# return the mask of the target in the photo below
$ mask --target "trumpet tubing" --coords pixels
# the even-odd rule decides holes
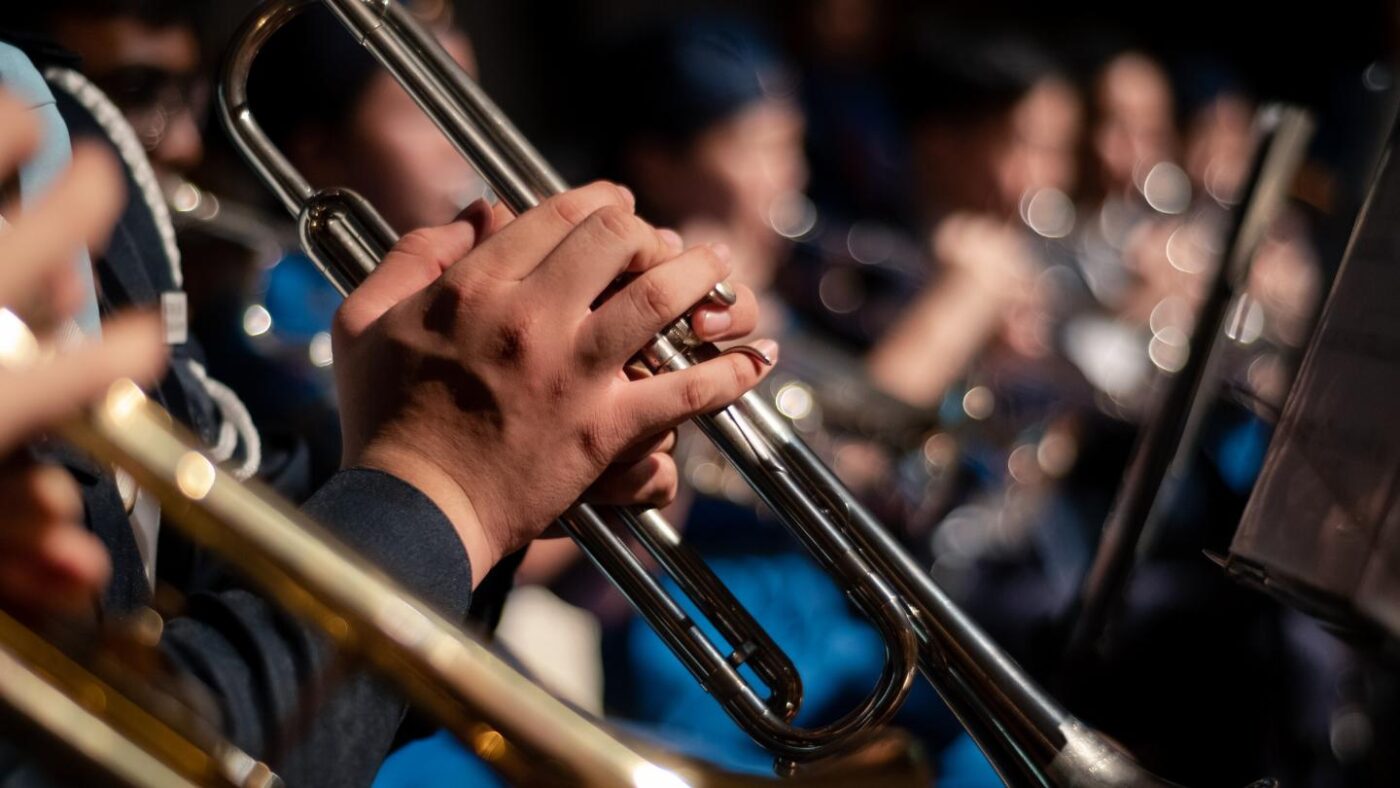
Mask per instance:
[[[192,788],[196,786],[221,786],[225,788],[274,788],[282,782],[266,767],[223,740],[204,735],[198,745],[188,735],[152,713],[7,614],[0,612],[0,716],[6,730],[37,738],[40,749],[63,752],[65,771],[77,771],[120,786],[163,788]]]
[[[561,518],[566,529],[630,599],[697,678],[753,738],[785,763],[818,759],[857,746],[863,736],[883,725],[904,699],[916,669],[930,681],[1009,785],[1132,786],[1168,785],[1075,718],[1042,689],[938,588],[926,571],[836,477],[767,401],[752,391],[730,406],[695,421],[774,513],[843,589],[885,638],[888,658],[876,687],[864,703],[833,724],[810,731],[789,724],[796,700],[777,687],[763,700],[732,669],[750,657],[741,645],[727,658],[699,635],[694,625],[607,528],[608,517],[617,517],[651,547],[682,551],[669,526],[653,512],[608,512],[579,504]],[[363,199],[343,189],[314,190],[264,134],[249,108],[246,84],[256,53],[283,24],[313,3],[323,3],[394,76],[510,209],[519,213],[566,189],[563,181],[480,88],[399,4],[388,0],[269,0],[253,15],[231,48],[218,94],[222,121],[237,145],[299,223],[303,246],[344,293],[366,277],[394,241],[394,234]],[[655,373],[677,370],[714,357],[720,350],[697,339],[684,318],[653,339],[638,355]],[[736,605],[731,613],[748,628],[751,619]]]
[[[812,729],[791,724],[801,702],[801,684],[789,659],[656,510],[574,505],[558,522],[623,593],[712,696],[757,741],[778,756],[781,771],[793,763],[820,759],[861,747],[871,731],[889,720],[909,693],[916,669],[916,646],[909,614],[891,589],[844,536],[827,506],[814,504],[784,469],[773,467],[770,476],[775,511],[787,513],[789,526],[831,574],[841,578],[852,599],[884,636],[889,656],[874,688],[865,701],[837,721]],[[520,213],[565,190],[565,184],[409,13],[396,3],[324,2],[393,73],[513,211]],[[262,131],[249,106],[247,83],[257,53],[276,31],[317,0],[278,0],[262,5],[247,22],[229,51],[219,92],[219,112],[228,132],[250,163],[297,221],[303,248],[342,293],[349,293],[373,271],[398,237],[367,200],[345,189],[315,190]],[[685,318],[654,338],[640,356],[656,371],[680,369],[721,352],[695,338]],[[762,428],[746,412],[732,406],[700,422],[733,457],[775,456],[763,445]],[[711,641],[614,532],[614,524],[630,530],[726,639],[727,651]],[[764,698],[737,672],[746,664],[769,688]],[[710,297],[732,303],[733,291],[721,282]]]
[[[221,557],[282,608],[312,624],[346,654],[359,659],[449,730],[467,747],[514,784],[528,786],[580,785],[649,788],[758,785],[771,781],[719,771],[703,763],[623,741],[546,692],[326,531],[256,482],[240,482],[195,448],[196,442],[130,380],[120,380],[84,416],[61,425],[60,434],[95,457],[124,469],[161,500],[163,513],[186,534]],[[24,670],[0,670],[0,701],[78,753],[97,748],[96,767],[119,784],[175,786],[197,785],[273,788],[281,783],[266,767],[221,740],[196,745],[76,667],[49,644],[0,614],[0,668],[28,665]],[[846,785],[856,775],[876,786],[917,786],[928,780],[918,753],[898,735],[869,739],[861,750],[803,776],[804,786]],[[38,348],[28,330],[9,312],[0,310],[0,366],[22,367]]]

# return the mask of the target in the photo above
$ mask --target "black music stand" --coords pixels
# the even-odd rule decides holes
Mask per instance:
[[[1400,164],[1396,156],[1400,130],[1396,126],[1352,235],[1348,248],[1284,409],[1260,476],[1224,564],[1233,576],[1262,588],[1294,606],[1336,625],[1394,646],[1400,642],[1400,306]]]

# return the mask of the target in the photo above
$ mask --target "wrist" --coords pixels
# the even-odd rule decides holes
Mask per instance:
[[[948,277],[944,285],[951,291],[958,293],[960,297],[971,298],[981,301],[1001,301],[1011,282],[989,271],[972,268],[956,268]]]
[[[454,477],[439,466],[416,451],[391,444],[371,442],[360,454],[356,465],[385,472],[412,486],[428,498],[446,516],[456,532],[469,560],[473,589],[500,560],[501,552],[497,547],[470,496]]]

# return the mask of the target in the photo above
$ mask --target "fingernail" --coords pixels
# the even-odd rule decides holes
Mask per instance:
[[[672,249],[672,251],[679,252],[683,250],[684,246],[682,237],[675,231],[668,228],[659,228],[657,232],[665,244]]]
[[[753,341],[747,344],[767,357],[771,363],[776,363],[779,356],[779,346],[777,342],[771,339],[764,338]]]
[[[706,339],[717,337],[730,328],[733,321],[732,316],[727,309],[715,310],[703,309],[697,311],[694,316],[694,328],[701,338]]]
[[[722,242],[715,242],[710,245],[716,256],[723,262],[728,263],[732,257],[732,252],[729,246]]]

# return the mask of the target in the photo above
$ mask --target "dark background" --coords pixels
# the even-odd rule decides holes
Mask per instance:
[[[955,36],[961,31],[1006,32],[1035,37],[1084,78],[1108,50],[1133,45],[1158,57],[1173,74],[1184,111],[1201,79],[1224,76],[1259,99],[1292,101],[1312,108],[1319,121],[1312,157],[1323,184],[1314,202],[1321,214],[1318,228],[1324,261],[1336,264],[1395,108],[1395,44],[1400,38],[1400,0],[1339,0],[1309,4],[1230,0],[1036,2],[1017,0],[867,0],[884,7],[888,21],[887,52],[898,52],[905,38],[925,30]],[[757,20],[800,61],[801,22],[811,0],[455,0],[458,22],[474,39],[484,88],[565,176],[576,182],[599,174],[589,147],[598,139],[598,111],[614,93],[630,89],[627,73],[607,73],[598,65],[609,40],[656,19],[699,13],[738,13]],[[206,50],[216,59],[232,30],[255,4],[253,0],[224,0],[206,4]]]
[[[1026,0],[986,0],[951,2],[906,2],[885,3],[901,24],[930,16],[929,24],[1013,29],[1040,35],[1071,58],[1086,36],[1106,33],[1147,48],[1170,62],[1192,55],[1207,55],[1237,67],[1264,96],[1322,105],[1333,88],[1333,77],[1341,69],[1358,70],[1387,52],[1398,24],[1392,3],[1363,0],[1305,4],[1225,0],[1186,0],[1182,2],[1030,2]],[[587,60],[589,43],[650,19],[696,11],[728,10],[762,18],[780,35],[807,4],[799,0],[514,0],[507,2],[475,2],[464,0],[457,3],[461,20],[474,37],[481,54],[484,81],[507,89],[522,117],[538,111],[536,99],[545,98],[581,58]]]
[[[1385,0],[1347,0],[1302,4],[1248,0],[1181,0],[1177,2],[1032,2],[1028,0],[893,0],[885,3],[897,28],[892,38],[910,29],[933,26],[1017,31],[1037,36],[1070,62],[1091,59],[1100,41],[1115,41],[1144,47],[1173,67],[1204,58],[1229,67],[1261,98],[1298,101],[1325,113],[1363,88],[1360,74],[1377,59],[1387,64],[1400,28],[1400,4]],[[481,62],[483,84],[524,130],[543,140],[567,139],[571,110],[584,110],[597,91],[626,89],[626,74],[609,75],[612,85],[592,71],[601,44],[611,36],[659,18],[698,12],[734,12],[761,20],[778,39],[790,39],[794,22],[808,4],[805,0],[456,0],[459,21],[472,36]],[[218,42],[254,4],[248,0],[212,4],[210,42]]]

